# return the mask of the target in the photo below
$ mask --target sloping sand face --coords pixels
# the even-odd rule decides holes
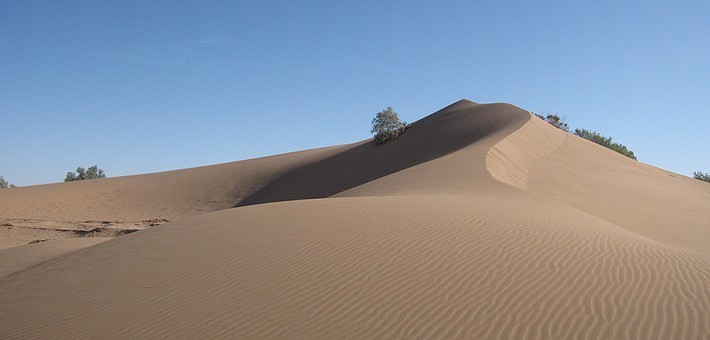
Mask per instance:
[[[657,241],[710,255],[710,186],[706,183],[637,162],[586,140],[550,127],[546,122],[533,118],[529,123],[497,144],[488,152],[486,164],[494,178],[509,185],[554,199]]]
[[[329,157],[339,152],[342,147],[329,147],[237,162],[152,174],[43,185],[11,189],[0,191],[0,216],[6,218],[18,218],[75,221],[93,220],[98,221],[136,221],[148,219],[162,219],[175,220],[185,217],[230,208],[238,204],[243,198],[291,169]]]
[[[0,249],[26,244],[33,241],[55,240],[81,236],[81,232],[97,228],[118,233],[137,230],[190,216],[231,208],[260,188],[290,170],[335,154],[348,146],[317,149],[231,163],[152,174],[53,184],[1,190],[0,192]],[[104,231],[100,236],[107,236]]]
[[[707,215],[676,209],[658,209],[647,195],[672,206],[698,201],[688,209],[693,212],[710,207],[705,198],[710,189],[687,180],[664,182],[669,174],[642,164],[619,159],[615,153],[563,134],[519,109],[506,104],[482,105],[462,100],[420,121],[397,140],[378,148],[362,143],[247,162],[252,170],[232,175],[229,167],[247,169],[242,163],[186,170],[193,176],[179,183],[189,189],[181,195],[163,195],[178,190],[167,183],[153,194],[167,202],[144,206],[144,213],[180,210],[166,207],[185,206],[175,221],[75,251],[38,258],[0,276],[0,338],[88,337],[271,338],[655,338],[704,339],[710,334],[710,260],[707,241]],[[223,207],[248,205],[205,214],[196,211],[204,204],[192,202],[195,177],[206,183],[229,183],[231,190],[215,184],[199,195]],[[625,176],[651,185],[640,191],[630,191],[617,182]],[[607,200],[592,188],[601,184],[618,199]],[[638,214],[646,214],[644,223],[627,223]],[[58,207],[44,217],[62,216]],[[581,175],[587,187],[573,181]],[[575,199],[567,199],[568,189],[576,193]],[[87,181],[85,191],[98,191]],[[38,202],[51,205],[51,199],[38,198]],[[347,173],[353,164],[367,164]],[[345,175],[343,181],[336,181],[339,170]],[[164,173],[144,176],[158,180]],[[101,196],[104,204],[111,205],[111,199]],[[381,163],[384,169],[366,170]],[[632,217],[615,215],[633,211]],[[681,223],[665,225],[668,219]]]

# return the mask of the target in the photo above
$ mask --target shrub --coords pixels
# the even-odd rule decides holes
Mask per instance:
[[[565,120],[565,118],[561,118],[556,114],[551,114],[547,116],[545,120],[550,124],[566,132],[569,132],[569,127]]]
[[[405,122],[400,121],[396,112],[390,107],[386,107],[388,108],[376,114],[376,116],[372,121],[372,128],[371,133],[375,134],[374,138],[375,144],[381,144],[387,141],[398,137],[409,125]]]
[[[605,137],[594,131],[590,131],[585,129],[576,129],[574,134],[585,139],[586,139],[615,151],[632,159],[637,161],[637,159],[633,152],[624,145],[612,142],[612,137]]]
[[[533,114],[533,115],[566,132],[569,132],[569,127],[567,123],[566,124],[566,119],[560,117],[556,114],[548,114],[546,117],[544,114],[540,114],[532,112],[530,113]]]
[[[3,188],[10,188],[17,187],[13,184],[11,184],[6,181],[1,175],[0,178],[0,189]]]
[[[76,173],[68,172],[64,181],[67,182],[81,180],[85,180],[102,178],[106,177],[103,170],[98,168],[97,165],[95,165],[85,169],[81,167],[77,167]]]
[[[695,173],[694,171],[693,177],[696,179],[707,182],[710,182],[710,175],[709,173],[705,173],[700,171],[696,171]]]

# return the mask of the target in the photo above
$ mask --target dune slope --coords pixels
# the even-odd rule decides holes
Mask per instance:
[[[497,144],[488,154],[486,163],[494,178],[518,188],[549,197],[640,234],[661,242],[710,255],[710,184],[656,168],[630,159],[591,142],[551,127],[540,119],[532,119],[529,123]]]
[[[0,224],[1,228],[0,249],[27,244],[32,241],[73,238],[98,227],[100,236],[108,236],[142,229],[169,221],[174,221],[186,217],[234,207],[246,197],[291,169],[300,167],[304,163],[313,162],[340,152],[350,145],[318,149],[210,166],[151,174],[43,185],[10,189],[0,191]]]
[[[474,197],[400,196],[309,200],[252,206],[195,217],[119,238],[34,267],[0,283],[1,337],[58,334],[70,337],[111,335],[121,337],[231,337],[264,338],[282,337],[337,338],[432,338],[700,338],[707,333],[709,264],[707,258],[656,243],[583,213],[529,197],[508,198]]]
[[[0,216],[8,218],[19,218],[69,221],[106,220],[135,221],[160,218],[174,220],[189,216],[234,207],[244,198],[290,169],[339,153],[342,147],[330,147],[242,161],[209,166],[151,174],[52,184],[10,189],[0,191]]]
[[[707,196],[710,189],[648,166],[618,158],[615,153],[563,134],[512,105],[460,101],[419,121],[400,138],[379,148],[365,142],[275,157],[265,163],[264,159],[146,176],[155,180],[188,172],[208,183],[226,183],[204,197],[230,197],[208,208],[188,190],[161,205],[158,196],[176,190],[168,180],[143,190],[157,199],[150,209],[181,212],[175,221],[32,263],[0,278],[0,338],[82,337],[391,338],[662,338],[703,339],[710,335],[710,258],[707,241]],[[686,209],[656,209],[659,204],[678,206],[695,201]],[[231,168],[251,168],[252,172],[231,175]],[[642,190],[632,191],[634,181],[650,185]],[[199,208],[210,211],[233,206],[238,207],[199,215]],[[60,198],[67,185],[53,187]],[[123,178],[127,186],[139,176]],[[615,187],[624,178],[632,184]],[[49,212],[62,217],[58,208]],[[67,214],[81,218],[80,211]]]
[[[376,145],[370,140],[363,141],[333,156],[309,163],[287,172],[242,201],[239,205],[246,205],[287,200],[329,197],[357,187],[364,188],[364,186],[384,188],[384,194],[391,194],[402,189],[411,190],[415,187],[419,188],[426,187],[442,190],[451,189],[443,181],[435,181],[430,177],[425,180],[415,179],[395,189],[396,185],[369,184],[385,177],[390,182],[392,177],[411,168],[425,166],[430,162],[474,145],[477,150],[486,149],[509,133],[522,126],[528,119],[519,109],[507,104],[478,104],[465,100],[461,100],[438,111],[416,122],[397,139],[381,145]],[[462,167],[453,167],[454,171]]]

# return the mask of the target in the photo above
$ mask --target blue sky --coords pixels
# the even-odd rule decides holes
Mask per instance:
[[[527,1],[454,1],[426,2],[404,1],[258,1],[252,2],[222,1],[181,2],[175,1],[0,1],[0,144],[2,148],[0,176],[20,186],[62,181],[67,171],[96,164],[111,177],[207,165],[369,139],[370,119],[386,106],[393,106],[403,120],[414,121],[464,97],[476,102],[508,102],[533,112],[558,113],[572,126],[595,130],[629,147],[643,162],[686,175],[698,170],[710,172],[710,153],[707,149],[710,109],[710,2],[705,1],[568,1],[537,4]]]

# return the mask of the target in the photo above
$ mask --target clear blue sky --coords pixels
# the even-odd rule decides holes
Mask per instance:
[[[414,121],[464,97],[476,102],[508,102],[533,112],[556,112],[572,126],[596,130],[633,149],[640,161],[686,175],[698,170],[710,172],[710,153],[707,148],[710,126],[710,1],[567,1],[533,4],[529,1],[353,1],[343,2],[329,1],[194,1],[134,1],[0,1],[0,176],[20,186],[62,181],[67,171],[97,163],[109,177],[194,167],[369,139],[370,119],[380,110],[392,105],[403,120]]]

